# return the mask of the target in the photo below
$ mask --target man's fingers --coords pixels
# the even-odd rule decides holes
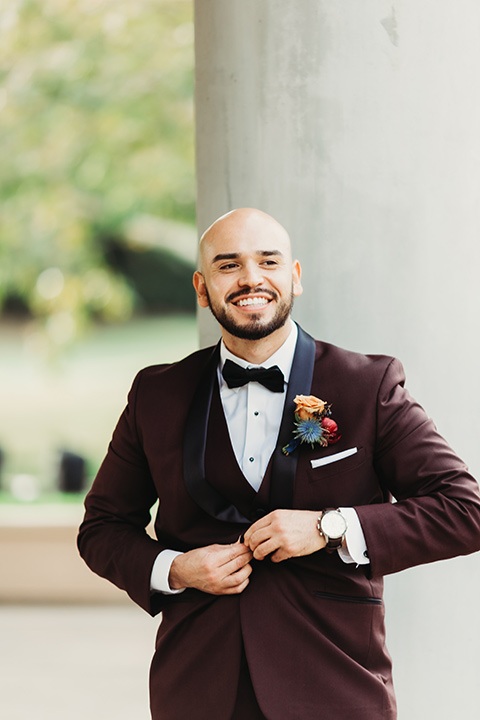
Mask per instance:
[[[225,588],[242,582],[248,573],[236,580],[225,583],[226,579],[248,565],[252,557],[251,551],[243,544],[235,543],[231,545],[213,545],[192,550],[176,557],[171,565],[169,577],[170,587],[177,589],[184,587],[193,587],[205,592],[220,594],[224,592]]]
[[[263,529],[267,527],[270,523],[269,514],[254,523],[248,528],[244,535],[244,542],[246,546],[251,547],[252,538],[254,534]]]
[[[219,567],[234,562],[238,561],[240,565],[244,562],[249,562],[252,556],[251,550],[245,545],[237,541],[236,543],[226,546],[216,546],[218,549],[218,563]]]
[[[250,562],[253,556],[253,552],[249,551],[241,555],[220,566],[219,570],[223,577],[227,578],[231,577],[235,577],[238,573],[244,569],[248,569],[248,574],[251,570]]]
[[[250,564],[248,564],[226,577],[224,582],[227,587],[236,587],[243,584],[245,580],[249,577],[252,571],[252,568]]]
[[[273,538],[268,538],[267,540],[257,545],[253,553],[253,557],[257,560],[262,560],[269,555],[273,553],[279,549],[279,543]]]
[[[254,559],[262,559],[271,553],[277,550],[288,542],[288,534],[282,524],[278,519],[262,526],[253,531],[248,539],[248,544],[253,553]]]
[[[172,588],[193,587],[208,593],[217,594],[240,592],[246,587],[251,570],[250,563],[252,559],[262,560],[269,555],[275,564],[292,557],[307,555],[322,549],[325,543],[319,534],[317,528],[318,513],[311,511],[283,510],[273,511],[255,523],[246,531],[243,542],[240,536],[236,542],[229,545],[211,545],[188,552],[174,560],[171,567],[170,578]]]
[[[239,587],[244,588],[251,571],[250,562],[253,556],[251,551],[246,546],[237,543],[227,546],[217,545],[202,549],[203,560],[198,568],[198,581],[197,588],[213,594],[220,594],[240,592]]]
[[[226,573],[225,570],[228,566],[224,565],[221,569],[221,573],[215,578],[211,578],[210,583],[210,592],[217,595],[226,594],[232,594],[242,592],[248,583],[252,569],[251,565],[247,563],[238,568],[232,565],[232,572]]]
[[[271,561],[275,563],[279,563],[293,556],[291,554],[287,554],[284,550],[280,549],[279,549],[271,555]]]
[[[225,589],[223,593],[222,594],[228,595],[239,594],[243,592],[248,585],[249,583],[249,578],[246,578],[241,584],[230,588]]]
[[[251,535],[249,541],[249,547],[253,553],[255,553],[256,549],[265,542],[269,540],[269,539],[273,539],[274,535],[272,527],[270,525],[265,527],[258,530]],[[254,554],[256,558],[257,556]]]

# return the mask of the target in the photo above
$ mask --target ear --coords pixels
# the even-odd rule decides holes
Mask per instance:
[[[302,272],[300,264],[298,260],[294,260],[292,267],[293,287],[293,293],[295,297],[300,296],[303,292],[303,288],[301,282],[301,276]]]
[[[200,307],[204,307],[205,308],[209,307],[209,304],[206,290],[206,286],[203,274],[199,271],[195,271],[193,278],[193,283],[197,296],[197,301]]]

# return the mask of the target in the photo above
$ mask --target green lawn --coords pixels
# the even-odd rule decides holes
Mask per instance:
[[[116,421],[124,406],[128,390],[137,371],[147,365],[178,360],[198,347],[195,315],[171,315],[136,319],[125,325],[96,327],[83,339],[61,355],[49,356],[41,340],[27,325],[7,324],[0,325],[0,445],[5,455],[1,484],[0,502],[8,502],[10,482],[18,474],[34,475],[47,499],[62,497],[55,493],[59,451],[64,448],[83,455],[88,461],[90,475],[94,474],[104,454]]]

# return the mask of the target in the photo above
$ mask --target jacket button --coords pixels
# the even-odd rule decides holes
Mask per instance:
[[[262,508],[257,508],[253,511],[253,515],[254,521],[258,520],[265,516],[268,512],[266,509]]]

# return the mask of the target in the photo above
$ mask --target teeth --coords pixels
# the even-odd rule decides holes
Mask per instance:
[[[264,305],[268,303],[268,299],[263,297],[253,297],[238,301],[238,305],[241,307],[246,306],[258,305],[256,306],[263,305]]]

